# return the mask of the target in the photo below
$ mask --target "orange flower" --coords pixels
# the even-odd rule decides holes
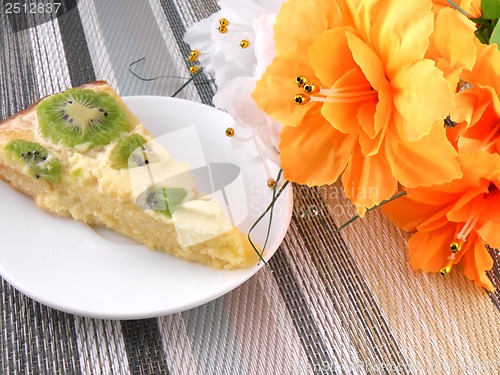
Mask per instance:
[[[453,265],[461,261],[465,275],[478,285],[492,291],[494,287],[485,272],[493,267],[493,260],[486,246],[500,247],[500,214],[497,208],[500,204],[500,155],[478,151],[474,153],[460,153],[459,158],[463,173],[463,177],[446,184],[425,188],[407,189],[407,195],[397,199],[383,206],[382,210],[396,225],[407,231],[418,230],[408,241],[410,266],[415,269],[420,269],[426,272],[434,272],[449,273]]]
[[[475,24],[471,21],[456,11],[450,8],[443,8],[435,14],[434,29],[429,39],[430,45],[424,56],[436,62],[436,66],[441,70],[449,82],[451,91],[455,91],[460,75],[463,70],[471,70],[475,62],[476,56],[476,45],[478,41],[475,35]]]
[[[495,45],[485,45],[477,41],[477,59],[471,71],[464,70],[461,75],[463,79],[462,89],[457,93],[455,98],[457,105],[450,115],[450,119],[458,125],[447,130],[450,141],[462,152],[472,152],[479,150],[494,153],[500,153],[500,101],[499,97],[500,89],[500,53]]]
[[[432,60],[424,58],[429,45],[428,40],[434,29],[434,17],[431,0],[424,0],[409,3],[396,0],[365,1],[359,0],[332,1],[328,0],[290,0],[283,5],[276,19],[275,34],[277,56],[258,83],[253,95],[260,108],[285,126],[280,145],[280,158],[286,179],[309,185],[319,185],[335,181],[345,168],[343,179],[345,193],[358,207],[360,212],[390,197],[397,189],[398,181],[406,186],[428,186],[450,181],[460,176],[455,150],[446,139],[443,122],[454,106],[452,87]],[[304,76],[308,85],[297,88],[294,78]],[[469,66],[469,61],[453,61],[449,66]],[[450,41],[452,51],[458,51],[458,38]],[[460,60],[465,55],[470,60],[470,55],[457,53],[452,56]],[[462,28],[456,32],[468,34],[473,31]],[[447,55],[439,51],[441,59]]]

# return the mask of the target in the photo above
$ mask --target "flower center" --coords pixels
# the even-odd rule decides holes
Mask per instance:
[[[316,85],[303,76],[298,76],[295,81],[298,87],[304,89],[304,94],[300,93],[294,96],[294,100],[296,104],[301,105],[311,102],[336,103],[348,103],[359,102],[371,99],[376,98],[378,94],[376,90],[368,84],[355,85],[338,88],[321,88]]]

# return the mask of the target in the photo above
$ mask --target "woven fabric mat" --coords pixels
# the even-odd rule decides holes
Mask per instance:
[[[375,210],[334,236],[329,230],[351,218],[354,211],[343,197],[338,186],[316,189],[294,186],[293,219],[284,241],[267,266],[235,290],[205,305],[174,315],[140,320],[116,321],[85,318],[54,310],[24,296],[3,279],[0,285],[0,374],[311,374],[315,373],[362,374],[500,374],[500,360],[497,355],[500,327],[498,294],[489,294],[473,285],[458,271],[445,278],[414,272],[407,265],[406,242],[408,235],[395,228]],[[172,95],[188,75],[186,58],[190,48],[181,41],[184,31],[192,24],[218,10],[215,0],[153,0],[145,1],[123,0],[65,0],[58,18],[49,20],[26,15],[14,18],[6,14],[6,1],[0,4],[0,118],[5,118],[25,108],[43,96],[99,79],[105,79],[123,95]],[[181,92],[181,97],[210,105],[216,88],[209,77],[198,78]],[[129,71],[133,62],[134,72],[143,77],[166,77],[152,81],[140,80]],[[313,205],[320,215],[301,215]],[[491,276],[500,287],[499,274],[495,270]],[[499,253],[493,250],[498,265]]]

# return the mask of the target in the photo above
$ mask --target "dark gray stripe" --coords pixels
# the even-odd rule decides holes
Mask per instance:
[[[144,320],[124,321],[121,322],[123,336],[131,373],[135,375],[140,374],[169,374],[166,358],[162,345],[158,324],[158,319],[142,319]]]
[[[351,344],[356,346],[359,358],[365,363],[373,365],[390,366],[385,369],[390,372],[392,366],[402,369],[408,368],[407,362],[398,346],[389,326],[378,305],[361,274],[345,242],[340,234],[331,235],[326,227],[322,227],[319,222],[313,222],[306,219],[300,219],[300,213],[295,213],[294,217],[298,217],[298,230],[301,237],[306,239],[307,249],[319,272],[323,277],[326,289],[335,305],[337,313],[346,324],[343,328],[350,337]],[[318,207],[328,207],[317,189],[299,190],[305,194],[301,198],[302,202]],[[322,218],[328,227],[334,229],[336,225],[330,216],[325,214],[327,210],[319,210]],[[342,359],[338,358],[339,363],[342,363]]]
[[[163,9],[177,44],[182,55],[187,57],[189,55],[190,49],[188,45],[182,40],[186,29],[182,21],[181,15],[178,12],[173,0],[159,0]],[[200,96],[202,103],[213,106],[212,99],[215,93],[215,89],[212,83],[204,77],[195,78],[193,82]],[[186,59],[186,71],[188,73],[190,64]]]
[[[492,282],[496,287],[495,292],[489,294],[490,297],[493,303],[497,308],[500,312],[500,288],[498,287],[500,284],[500,250],[498,249],[487,247],[494,261],[494,265],[491,271],[487,273],[490,278]]]
[[[64,2],[67,9],[71,9],[69,12],[59,17],[59,26],[66,57],[72,86],[76,87],[96,80],[96,76],[93,67],[79,12],[76,6],[76,0],[65,0]]]
[[[0,341],[0,350],[4,353],[9,353],[8,357],[4,357],[0,367],[0,373],[5,374],[19,373],[54,374],[80,374],[81,372],[78,354],[76,334],[74,327],[74,320],[73,316],[44,306],[26,297],[2,280],[2,291],[1,295],[3,324]]]
[[[328,353],[326,344],[320,335],[318,334],[319,330],[315,323],[310,309],[303,294],[291,267],[290,261],[280,247],[274,254],[269,263],[286,306],[299,337],[301,343],[309,361],[309,366],[311,369],[320,368],[323,364],[332,363],[331,359]],[[291,245],[286,237],[282,245],[293,249],[293,245]],[[296,363],[295,365],[303,367],[305,364]],[[290,225],[295,226],[295,218]],[[291,371],[296,371],[299,369],[288,369]]]

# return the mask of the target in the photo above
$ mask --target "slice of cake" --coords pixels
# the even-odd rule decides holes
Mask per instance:
[[[195,190],[195,181],[188,164],[172,159],[167,150],[160,145],[125,105],[120,97],[106,82],[100,81],[47,97],[31,107],[0,123],[0,176],[13,187],[31,196],[38,206],[57,215],[70,217],[92,225],[106,227],[129,237],[152,249],[162,251],[186,260],[226,269],[240,268],[254,264],[259,260],[256,252],[245,236],[227,220],[218,202]]]

